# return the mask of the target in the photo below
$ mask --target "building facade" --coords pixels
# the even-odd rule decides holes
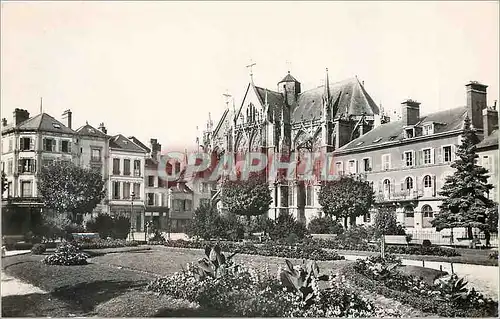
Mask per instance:
[[[289,72],[278,84],[277,91],[256,86],[251,79],[247,87],[246,92],[239,107],[228,105],[216,127],[210,118],[199,144],[202,150],[220,156],[226,152],[234,153],[261,152],[267,155],[312,152],[329,153],[389,120],[375,103],[357,77],[330,84],[327,71],[324,85],[303,91],[300,83]],[[317,215],[320,208],[317,198],[317,191],[319,187],[319,180],[307,184],[281,180],[269,180],[273,200],[268,216],[275,219],[281,211],[291,212],[298,220],[305,222]],[[216,201],[219,193],[216,192],[212,199]]]
[[[101,213],[106,213],[108,210],[106,204],[106,200],[109,195],[108,181],[109,177],[109,138],[107,135],[107,131],[102,122],[98,129],[96,129],[87,123],[75,131],[78,133],[79,144],[78,142],[79,152],[79,165],[83,167],[90,168],[99,171],[102,175],[105,182],[105,188],[106,192],[105,199],[97,206],[92,215],[95,216]]]
[[[336,171],[340,174],[360,174],[372,183],[377,206],[385,206],[395,211],[398,221],[407,228],[407,232],[435,231],[430,222],[438,212],[442,201],[439,192],[444,184],[446,176],[452,175],[454,170],[450,165],[455,161],[455,153],[460,144],[466,116],[470,119],[472,127],[482,142],[478,144],[478,149],[483,165],[487,164],[491,174],[491,180],[496,179],[494,165],[498,150],[498,142],[496,142],[496,151],[493,141],[496,137],[490,133],[498,127],[498,110],[486,106],[486,86],[475,82],[466,85],[467,105],[420,116],[420,103],[410,100],[404,101],[401,106],[402,120],[385,124],[378,127],[333,152]],[[358,218],[357,223],[372,223],[371,215]],[[491,194],[492,198],[498,198],[497,189]],[[441,233],[446,236],[446,230]]]
[[[125,136],[119,134],[109,138],[109,149],[108,162],[109,168],[107,208],[110,215],[117,215],[130,216],[131,220],[131,227],[133,231],[144,231],[145,225],[145,162],[147,158],[147,152]]]

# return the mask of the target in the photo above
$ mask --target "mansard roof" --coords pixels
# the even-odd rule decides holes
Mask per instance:
[[[376,127],[367,133],[357,138],[335,151],[333,153],[341,153],[380,147],[385,145],[387,146],[399,144],[402,139],[403,141],[403,131],[406,126],[400,119],[399,121],[391,122]],[[436,112],[420,117],[419,121],[416,126],[420,125],[422,123],[434,122],[434,131],[432,135],[424,136],[430,138],[435,134],[451,132],[462,129],[464,121],[467,115],[467,111],[465,107],[455,108]]]
[[[329,85],[330,92],[336,111],[334,115],[336,118],[342,114],[351,115],[372,115],[379,114],[379,108],[356,77],[335,83]],[[294,108],[292,119],[293,122],[299,122],[305,120],[318,119],[322,117],[323,102],[323,98],[325,90],[325,85],[313,89],[305,91],[298,96],[297,104]]]
[[[46,113],[41,113],[37,115],[24,121],[18,125],[14,129],[21,131],[35,131],[52,132],[70,134],[75,134],[76,132],[63,124],[48,114]]]

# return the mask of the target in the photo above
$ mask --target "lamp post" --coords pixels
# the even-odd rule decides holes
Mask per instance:
[[[167,240],[170,240],[171,224],[171,219],[172,201],[172,190],[170,189],[168,189],[168,199],[167,197],[168,203],[168,209],[167,222],[168,227],[167,232]]]
[[[131,194],[131,213],[130,217],[131,225],[131,239],[134,240],[135,240],[134,235],[134,230],[132,217],[133,215],[133,208],[135,196],[135,194],[133,191]]]

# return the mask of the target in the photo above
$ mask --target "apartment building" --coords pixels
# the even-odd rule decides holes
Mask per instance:
[[[78,142],[77,133],[71,129],[71,111],[66,111],[63,116],[66,123],[62,123],[46,113],[41,113],[31,118],[28,111],[20,109],[15,109],[12,124],[5,119],[2,120],[2,168],[6,175],[8,183],[8,190],[3,197],[9,197],[11,202],[21,203],[26,202],[38,202],[37,176],[43,166],[51,163],[55,160],[78,162],[78,151],[75,146]]]
[[[90,168],[99,171],[102,175],[105,182],[106,194],[105,199],[107,199],[109,190],[107,181],[109,177],[109,163],[108,159],[109,141],[107,134],[107,130],[102,122],[98,129],[97,129],[87,123],[75,131],[78,133],[79,145],[78,143],[79,151],[79,165],[83,167]],[[105,204],[106,200],[103,200],[101,204],[97,205],[92,215],[98,215],[96,214],[107,212],[108,210]]]
[[[434,230],[430,222],[438,212],[442,199],[438,194],[443,185],[446,176],[453,174],[453,170],[450,166],[455,160],[455,154],[461,139],[465,117],[469,117],[472,127],[483,141],[481,147],[483,157],[490,164],[490,156],[495,157],[493,142],[494,137],[487,137],[498,125],[498,112],[494,108],[488,108],[486,104],[486,86],[476,82],[472,82],[466,85],[467,105],[420,116],[420,103],[409,99],[402,103],[402,120],[384,124],[347,144],[333,153],[336,171],[340,174],[362,174],[368,181],[372,182],[377,206],[385,206],[395,211],[399,222],[407,227],[408,232],[419,230]],[[373,223],[371,215],[358,218],[357,223]],[[498,150],[498,141],[495,146]]]
[[[144,231],[145,219],[145,189],[144,185],[145,163],[147,156],[147,152],[122,134],[118,134],[109,138],[108,164],[110,168],[108,182],[108,193],[107,202],[108,214],[117,215],[130,216],[132,229],[136,231]]]

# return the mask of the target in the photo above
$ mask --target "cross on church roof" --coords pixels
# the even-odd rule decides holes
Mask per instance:
[[[253,62],[252,58],[250,61],[250,64],[245,67],[249,68],[250,72],[250,77],[253,84],[253,66],[257,65],[255,64],[257,63]]]

